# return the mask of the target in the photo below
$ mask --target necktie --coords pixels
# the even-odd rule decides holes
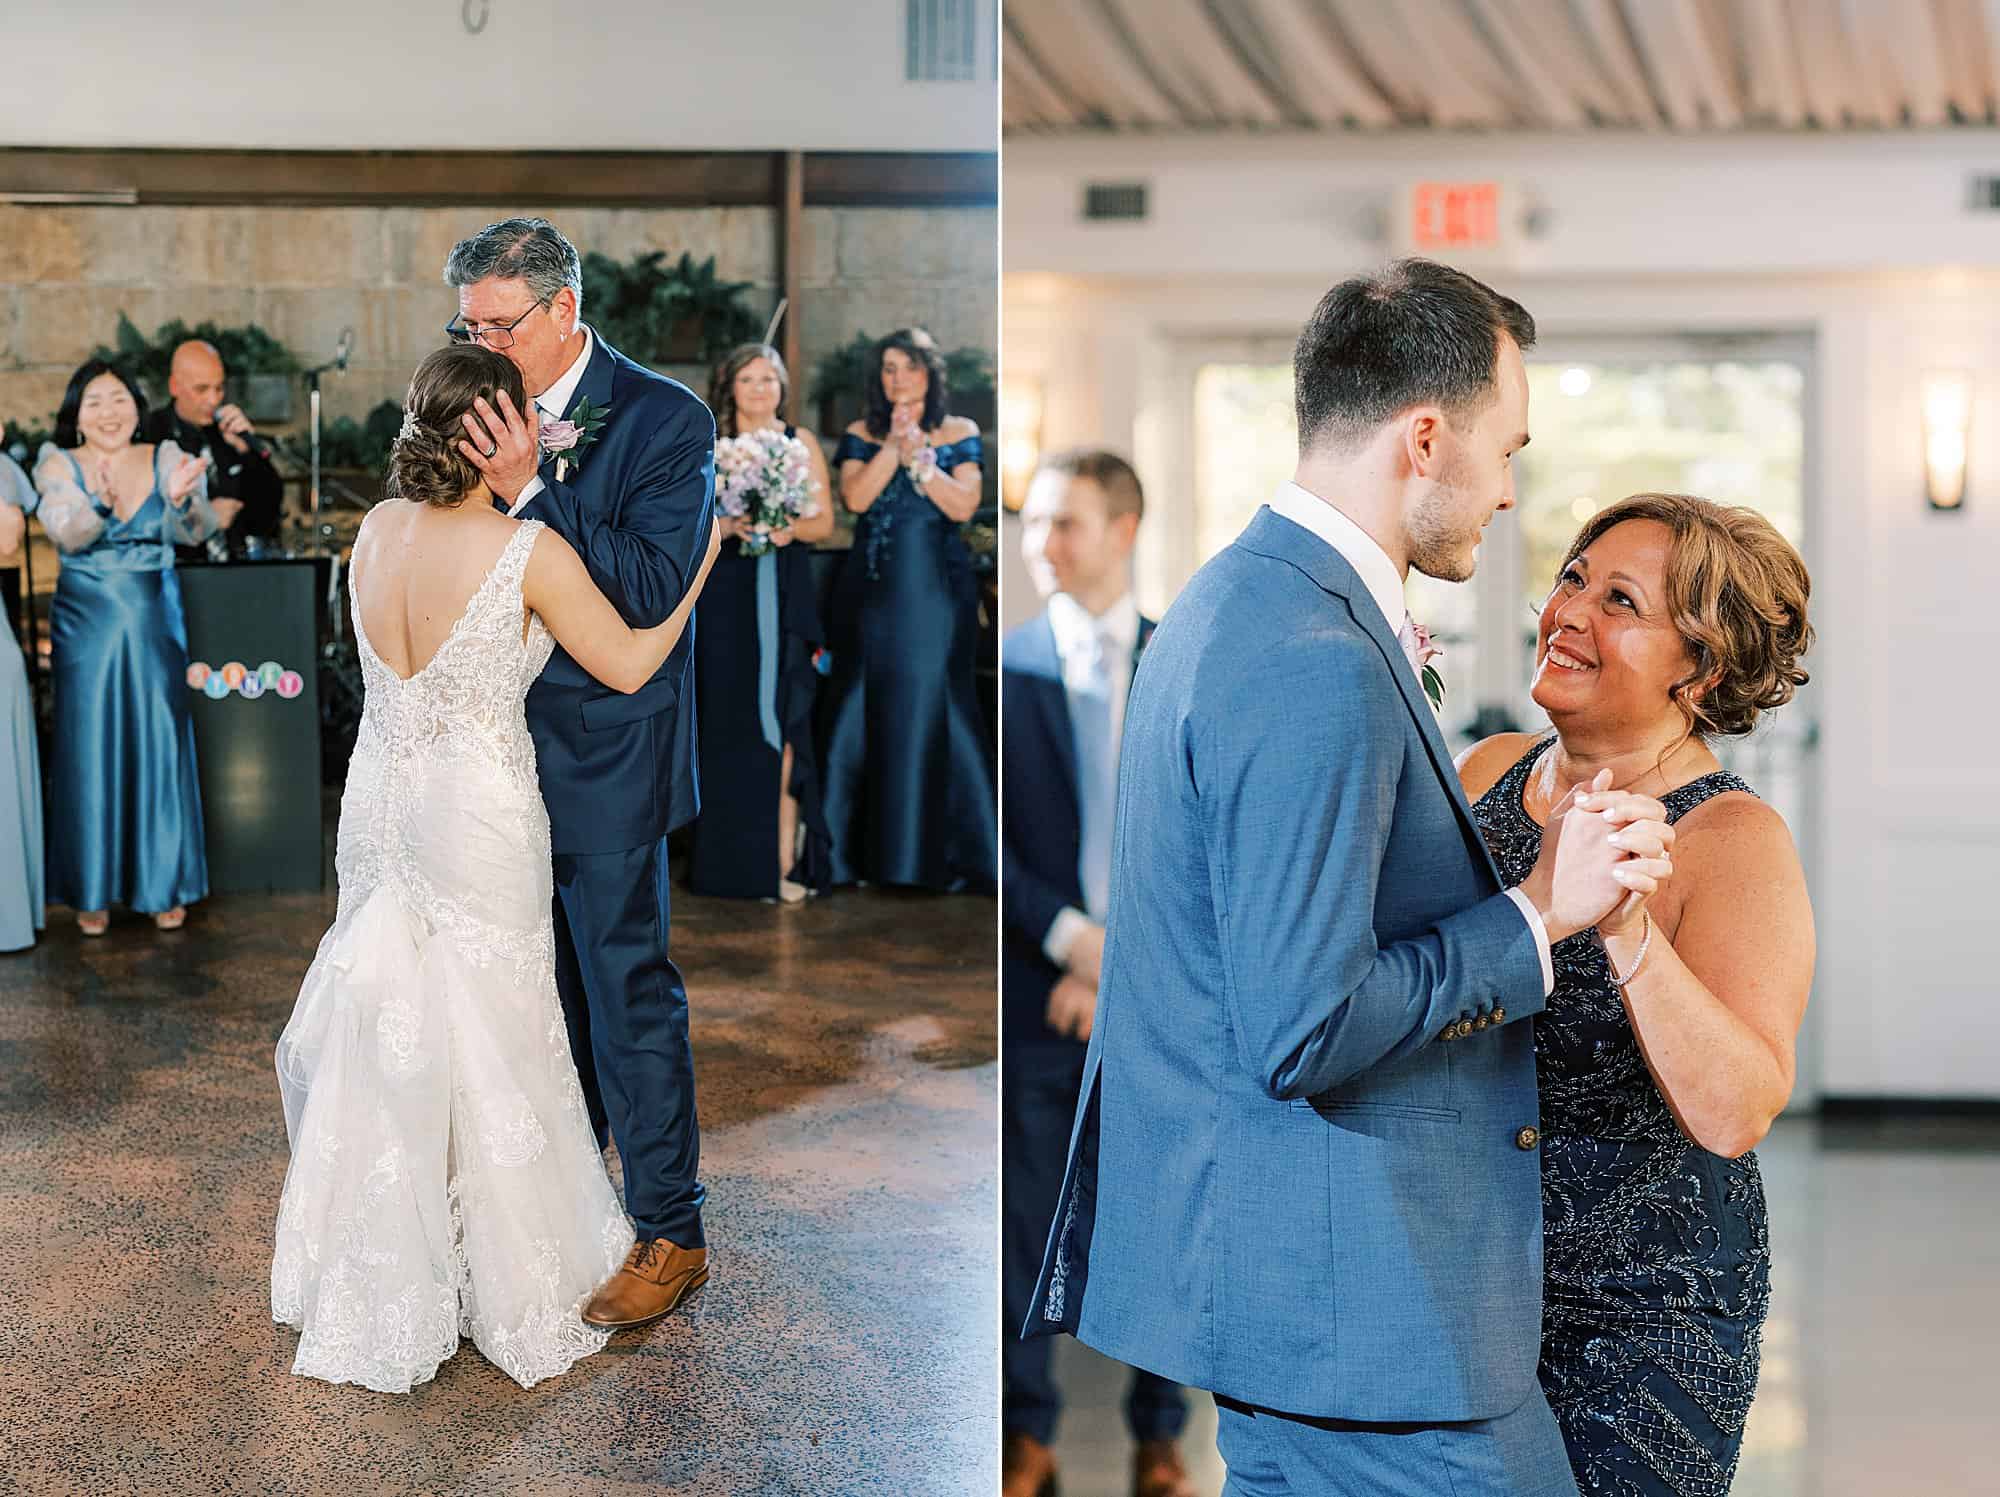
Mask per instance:
[[[1118,748],[1113,740],[1109,665],[1102,636],[1093,630],[1090,640],[1091,654],[1072,679],[1068,695],[1076,754],[1080,827],[1078,870],[1088,916],[1101,924],[1107,915]]]

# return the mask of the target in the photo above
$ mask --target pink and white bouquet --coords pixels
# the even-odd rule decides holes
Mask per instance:
[[[819,512],[811,491],[811,465],[803,442],[774,429],[761,429],[718,440],[716,450],[716,506],[722,514],[746,522],[749,532],[741,541],[743,555],[758,556],[771,549],[770,534]]]

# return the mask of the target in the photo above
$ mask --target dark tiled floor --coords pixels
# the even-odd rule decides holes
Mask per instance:
[[[431,1384],[398,1398],[291,1376],[295,1334],[269,1321],[269,1235],[287,1155],[271,1052],[332,906],[332,895],[214,898],[175,936],[127,916],[88,945],[59,917],[36,950],[0,960],[0,1492],[428,1492],[966,1493],[996,1487],[994,902],[851,891],[797,909],[699,899],[677,890],[674,949],[691,993],[714,1279],[685,1310],[524,1392],[465,1344]]]

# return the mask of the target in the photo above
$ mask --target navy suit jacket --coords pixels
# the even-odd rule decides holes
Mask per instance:
[[[586,398],[607,417],[598,438],[560,482],[552,458],[539,469],[545,487],[518,514],[546,522],[575,548],[597,586],[632,627],[655,627],[678,606],[703,554],[713,510],[715,421],[703,402],[685,385],[632,363],[593,331],[593,352],[564,418]],[[699,809],[694,683],[695,621],[693,617],[659,672],[635,693],[623,694],[597,681],[558,646],[525,702],[556,853],[605,853],[642,846],[694,818]]]
[[[1076,1046],[1077,1041],[1049,1030],[1045,1017],[1049,992],[1062,973],[1041,950],[1048,928],[1063,907],[1084,908],[1078,865],[1081,832],[1074,739],[1053,628],[1045,611],[1008,634],[1002,648],[1002,782],[1009,787],[1002,804],[1002,957],[1003,1047],[1046,1044]],[[1141,617],[1134,656],[1144,650],[1154,627],[1151,621]]]
[[[1070,1331],[1113,1358],[1255,1405],[1308,1416],[1425,1423],[1498,1417],[1520,1406],[1535,1386],[1542,1287],[1540,1181],[1532,1024],[1545,1002],[1540,956],[1526,919],[1503,891],[1416,675],[1355,571],[1325,541],[1265,508],[1237,541],[1201,569],[1168,611],[1142,658],[1125,717],[1105,966],[1066,1172],[1027,1332]]]

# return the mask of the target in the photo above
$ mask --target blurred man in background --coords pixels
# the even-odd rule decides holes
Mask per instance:
[[[1053,1439],[1063,1400],[1050,1375],[1050,1342],[1019,1340],[1057,1200],[1095,1007],[1108,895],[1116,770],[1125,698],[1153,622],[1140,616],[1130,588],[1130,562],[1143,509],[1142,487],[1131,465],[1108,451],[1078,451],[1050,459],[1031,482],[1022,514],[1022,558],[1047,601],[1044,611],[1008,635],[1003,646],[1003,1022],[1006,1080],[1003,1090],[1003,1480],[1005,1497],[1038,1497],[1055,1488]],[[1188,1412],[1179,1385],[1135,1369],[1124,1410],[1136,1444],[1134,1497],[1193,1497],[1176,1445]]]

